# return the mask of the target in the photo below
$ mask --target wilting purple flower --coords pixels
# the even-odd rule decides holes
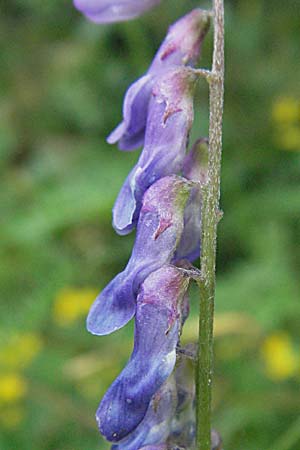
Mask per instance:
[[[202,195],[201,188],[207,181],[207,169],[208,155],[207,138],[201,138],[196,142],[191,150],[186,157],[183,166],[183,176],[188,179],[199,182],[199,185],[194,187],[191,194],[185,209],[184,218],[184,230],[178,247],[174,256],[174,260],[186,259],[193,261],[200,257],[201,225],[201,217]]]
[[[182,353],[177,362],[175,374],[178,399],[176,411],[172,421],[172,430],[170,434],[168,442],[191,448],[193,446],[195,437],[195,419],[194,398],[195,394],[194,375],[194,368],[190,359],[183,354]],[[189,348],[185,348],[181,350],[189,351]]]
[[[151,400],[145,416],[136,429],[116,445],[112,446],[112,450],[136,450],[145,445],[156,445],[166,441],[171,431],[171,422],[176,411],[177,399],[176,385],[174,377],[171,375],[161,387],[154,395]]]
[[[88,316],[87,323],[88,330],[94,334],[101,335],[108,334],[124,326],[134,316],[136,305],[136,296],[140,285],[150,273],[156,270],[172,260],[175,251],[183,230],[183,222],[184,208],[193,185],[189,181],[174,175],[159,180],[149,188],[145,194],[137,228],[137,234],[131,257],[124,271],[116,276],[99,295],[92,306]]]
[[[98,408],[96,416],[100,432],[110,441],[117,442],[129,435],[141,422],[145,416],[151,399],[172,372],[176,361],[176,347],[181,329],[181,305],[189,283],[189,278],[184,270],[170,265],[166,265],[148,276],[142,285],[137,300],[135,327],[134,348],[130,360],[124,369],[108,390]]]
[[[166,444],[162,444],[158,445],[150,445],[144,446],[138,450],[170,450],[170,447]]]
[[[130,150],[138,147],[142,145],[144,141],[148,109],[150,99],[153,85],[157,76],[161,76],[162,72],[166,71],[175,66],[193,65],[197,60],[200,54],[201,44],[209,28],[209,16],[207,11],[196,9],[191,12],[180,19],[171,26],[166,36],[146,74],[135,82],[128,90],[125,96],[123,108],[123,120],[119,126],[112,132],[108,138],[108,142],[112,144],[118,142],[120,150]]]
[[[195,398],[194,368],[190,358],[182,356],[177,360],[175,374],[177,395],[178,399],[176,411],[172,423],[172,430],[167,441],[169,445],[168,449],[174,449],[177,444],[180,449],[185,448],[189,449],[195,447],[196,429]],[[211,450],[221,450],[222,446],[222,442],[219,433],[212,429],[211,434]],[[190,349],[188,345],[186,348],[182,349],[189,353]]]
[[[113,226],[119,234],[127,234],[133,229],[137,222],[143,196],[146,190],[158,179],[171,174],[180,172],[185,156],[188,136],[193,120],[193,93],[197,78],[192,69],[181,66],[166,73],[158,79],[154,87],[150,102],[144,148],[136,165],[127,178],[118,196],[113,209]]]
[[[148,445],[139,449],[140,450],[187,450],[191,448],[180,445],[181,446],[175,445],[166,444],[162,444],[160,445]],[[211,437],[212,446],[211,444],[211,450],[222,450],[222,443],[219,433],[214,430],[212,430]]]
[[[208,138],[199,138],[194,144],[184,160],[183,169],[182,173],[184,177],[190,180],[196,181],[203,185],[207,184],[208,176]]]
[[[146,447],[143,447],[138,450],[170,450],[170,447],[166,444],[161,444],[159,445],[146,445]]]
[[[124,21],[134,18],[146,11],[160,2],[160,0],[74,0],[74,6],[86,16],[90,20],[97,23],[108,23]]]
[[[223,445],[222,440],[220,435],[217,431],[213,429],[211,432],[211,436],[212,450],[222,450]]]

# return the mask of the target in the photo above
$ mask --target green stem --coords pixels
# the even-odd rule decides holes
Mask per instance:
[[[209,139],[209,152],[208,181],[203,191],[202,210],[201,268],[203,282],[199,282],[200,292],[200,308],[198,354],[196,377],[196,401],[197,428],[196,445],[197,450],[211,450],[211,395],[213,364],[213,330],[215,286],[217,227],[220,217],[219,207],[222,142],[222,125],[224,81],[224,11],[223,0],[213,0],[214,39],[213,64],[211,74],[208,79],[209,83],[210,102]]]

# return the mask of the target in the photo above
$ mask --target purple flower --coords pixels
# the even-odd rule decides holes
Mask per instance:
[[[112,446],[112,450],[135,450],[140,448],[141,446],[159,444],[166,441],[171,431],[171,423],[176,410],[177,400],[176,383],[172,374],[154,395],[151,400],[145,416],[144,418],[134,431],[116,445]]]
[[[150,273],[158,269],[171,261],[177,246],[183,230],[183,222],[184,208],[193,185],[183,178],[173,175],[159,180],[149,188],[145,194],[137,228],[137,234],[131,257],[124,271],[116,276],[99,295],[92,306],[88,316],[87,323],[88,330],[93,334],[102,335],[108,334],[122,327],[134,316],[136,305],[136,296],[140,285]]]
[[[150,102],[144,148],[136,165],[127,178],[116,200],[113,210],[113,226],[119,234],[127,234],[136,226],[143,197],[146,190],[158,179],[171,174],[180,172],[184,161],[188,136],[193,120],[193,93],[197,78],[192,69],[184,67],[180,67],[165,73],[155,84]]]
[[[171,68],[175,66],[193,65],[197,60],[200,54],[201,44],[208,30],[210,18],[207,11],[196,9],[180,19],[171,26],[165,39],[159,49],[146,74],[135,82],[128,90],[125,96],[123,108],[123,120],[119,126],[112,132],[108,138],[108,142],[112,144],[118,142],[120,150],[130,150],[143,145],[147,118],[148,107],[155,78]]]
[[[174,260],[186,259],[193,261],[200,257],[201,225],[201,217],[202,195],[201,188],[207,181],[208,145],[207,147],[208,142],[206,138],[201,138],[196,142],[191,150],[186,157],[183,166],[183,176],[188,179],[199,182],[199,185],[194,187],[191,194],[185,209],[184,218],[184,230],[178,247],[174,256]]]
[[[172,372],[176,361],[176,347],[181,329],[181,305],[189,283],[189,278],[184,270],[171,265],[167,265],[152,273],[146,279],[142,285],[137,300],[134,346],[133,352],[129,361],[125,368],[107,391],[97,411],[96,416],[100,432],[110,441],[117,442],[123,439],[136,429],[145,416],[151,399]]]
[[[74,0],[74,6],[86,16],[90,20],[97,23],[107,23],[125,21],[140,15],[160,2],[160,0]]]

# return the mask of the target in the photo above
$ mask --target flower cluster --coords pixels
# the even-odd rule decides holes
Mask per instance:
[[[177,356],[182,328],[189,312],[188,285],[197,272],[190,263],[200,255],[201,213],[201,185],[206,183],[207,139],[199,139],[188,153],[187,149],[190,131],[193,123],[193,98],[198,73],[192,68],[199,57],[203,39],[208,31],[210,18],[206,11],[195,9],[171,26],[166,36],[146,74],[131,85],[125,96],[122,121],[107,139],[110,144],[118,143],[120,150],[131,150],[143,147],[137,163],[128,176],[116,200],[113,210],[113,226],[119,234],[124,235],[136,228],[136,237],[131,256],[124,270],[115,277],[97,297],[88,314],[87,325],[89,331],[96,335],[107,335],[125,326],[130,319],[134,318],[135,324],[133,352],[126,366],[104,395],[96,414],[99,430],[106,439],[111,442],[113,450],[164,450],[174,448],[189,448],[194,444],[195,430],[194,407],[194,383],[188,380],[187,369],[188,361]],[[76,0],[76,6],[92,19],[101,22],[127,19],[142,12],[159,1],[116,1]],[[216,450],[220,444],[218,435],[213,434],[212,439]]]

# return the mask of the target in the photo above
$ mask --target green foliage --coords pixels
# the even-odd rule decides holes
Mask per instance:
[[[105,137],[120,120],[123,95],[128,85],[146,69],[170,22],[194,6],[208,6],[209,2],[175,0],[166,0],[155,10],[134,22],[100,27],[88,23],[73,8],[70,1],[4,0],[1,18],[0,129],[1,211],[0,278],[1,292],[0,315],[0,448],[24,450],[92,450],[108,448],[99,437],[93,415],[102,394],[124,364],[131,350],[132,326],[106,338],[91,337],[85,330],[84,317],[91,299],[77,295],[82,289],[99,290],[126,264],[134,236],[119,238],[111,228],[111,210],[116,194],[138,154],[123,153],[105,143]],[[290,124],[283,118],[282,125],[272,117],[272,109],[278,98],[290,97],[300,106],[298,48],[299,38],[296,0],[251,1],[227,0],[226,6],[226,78],[222,204],[225,214],[219,229],[214,418],[228,449],[249,450],[272,448],[291,428],[293,436],[284,450],[298,450],[300,437],[294,434],[299,413],[300,343],[298,319],[300,312],[299,296],[300,172],[300,154],[296,146],[279,136],[291,136],[300,126],[300,111]],[[278,332],[288,333],[298,366],[278,379],[265,369],[271,356],[263,349],[265,341]],[[194,137],[207,133],[207,88],[203,81],[199,87]],[[212,43],[207,40],[201,65],[209,68]],[[197,298],[194,292],[192,314],[187,334],[193,337]],[[278,350],[278,360],[283,366],[288,364],[282,345]],[[69,315],[69,322],[62,326],[54,312]],[[23,343],[21,357],[16,350]]]

